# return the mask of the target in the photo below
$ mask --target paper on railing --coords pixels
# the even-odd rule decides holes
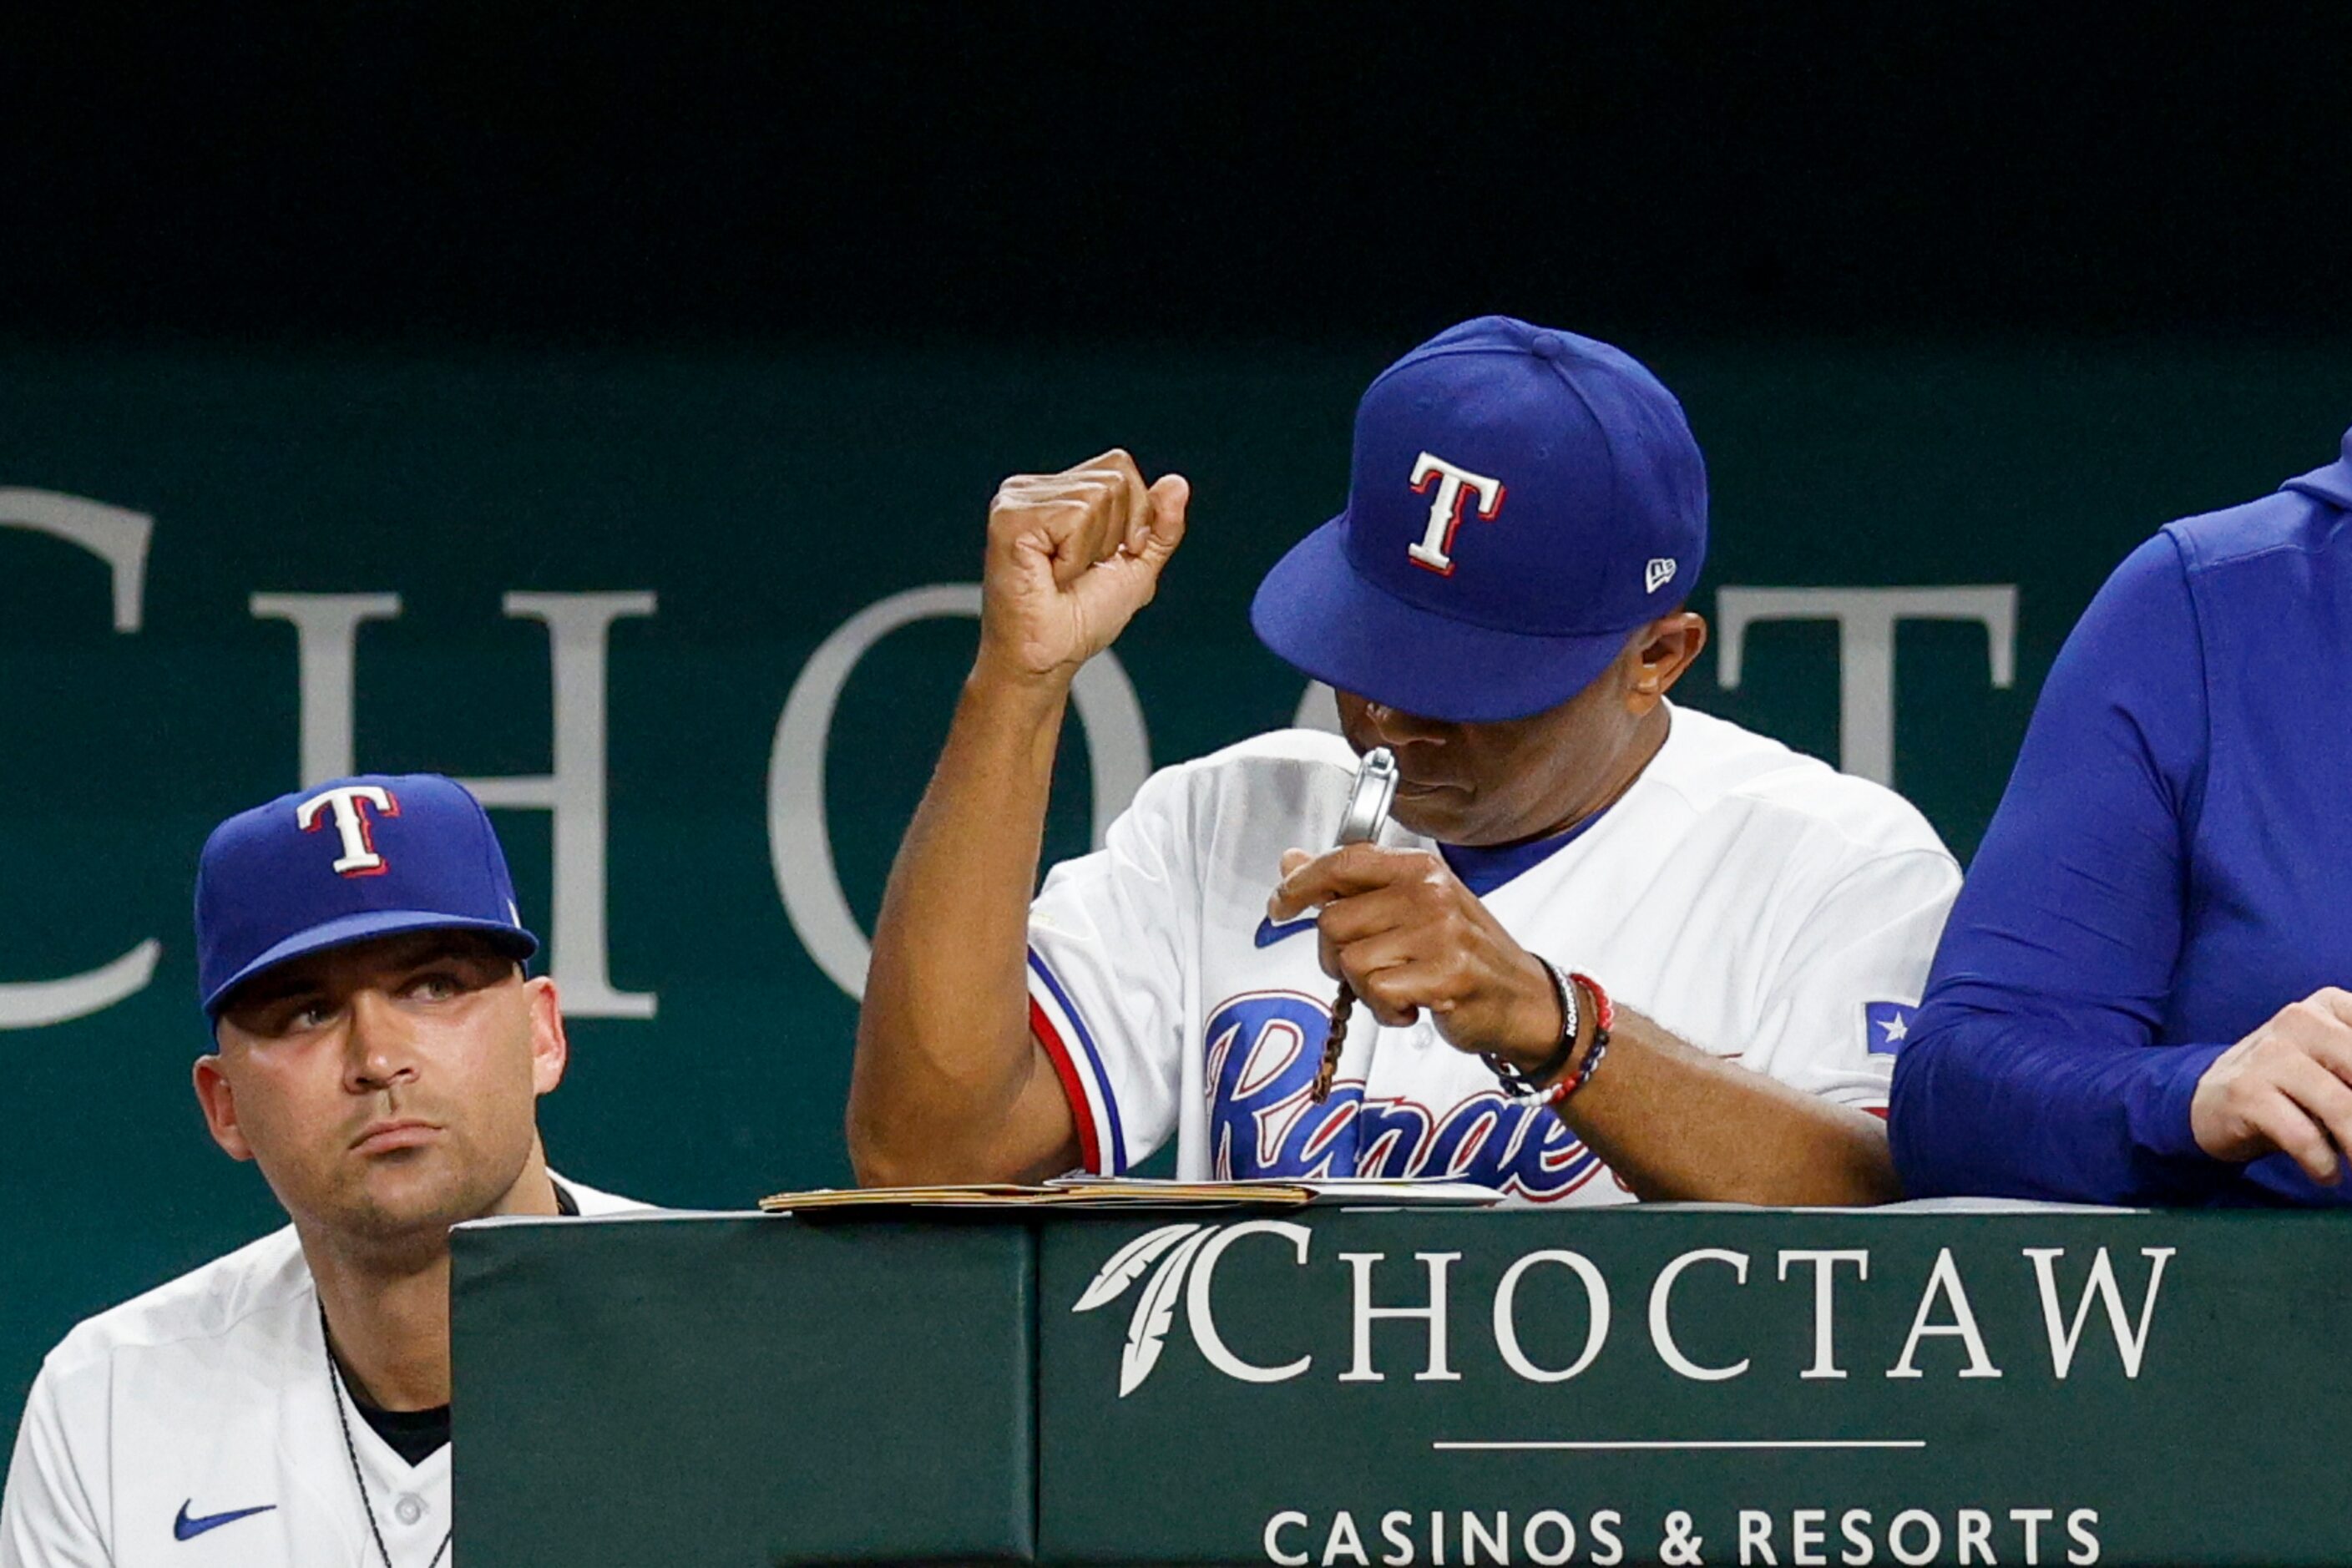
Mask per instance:
[[[1145,1178],[1063,1177],[1046,1184],[1050,1189],[1083,1194],[1086,1201],[1113,1205],[1162,1202],[1173,1194],[1190,1201],[1236,1201],[1231,1194],[1239,1192],[1253,1194],[1276,1189],[1303,1195],[1287,1201],[1302,1205],[1429,1205],[1442,1206],[1493,1206],[1503,1195],[1492,1188],[1461,1182],[1412,1178],[1361,1177],[1284,1179],[1216,1183],[1192,1183]],[[1259,1202],[1266,1200],[1250,1195],[1237,1201]]]
[[[1397,1178],[1351,1178],[1191,1183],[1153,1178],[1059,1178],[1041,1185],[994,1184],[785,1192],[761,1199],[759,1208],[773,1214],[878,1207],[971,1208],[1063,1208],[1104,1209],[1191,1207],[1427,1205],[1442,1206],[1489,1206],[1501,1201],[1495,1190],[1465,1183]]]

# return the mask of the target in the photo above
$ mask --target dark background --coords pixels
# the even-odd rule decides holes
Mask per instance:
[[[2352,7],[2158,5],[1745,5],[1652,3],[1524,5],[360,5],[270,16],[189,6],[166,20],[78,5],[10,6],[0,19],[0,336],[32,342],[210,339],[570,345],[972,340],[1409,342],[1486,308],[1643,341],[1729,334],[2333,333],[2346,317]]]

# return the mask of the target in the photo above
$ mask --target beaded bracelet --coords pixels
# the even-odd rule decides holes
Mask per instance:
[[[1593,1074],[1606,1052],[1614,1012],[1605,991],[1588,975],[1565,972],[1549,960],[1540,960],[1552,982],[1563,1019],[1560,1039],[1553,1053],[1530,1074],[1492,1053],[1481,1055],[1513,1100],[1557,1106],[1581,1089]],[[1576,994],[1580,986],[1594,999],[1595,1035],[1581,1064],[1563,1079],[1545,1084],[1562,1070],[1574,1054],[1582,1019]]]

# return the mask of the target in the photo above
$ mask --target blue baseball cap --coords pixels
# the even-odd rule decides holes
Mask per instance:
[[[195,887],[194,915],[201,1003],[207,1016],[216,1017],[229,993],[261,972],[301,956],[394,933],[426,930],[477,931],[496,938],[520,961],[537,952],[539,940],[522,925],[502,850],[482,805],[458,783],[439,774],[351,776],[294,792],[226,819],[212,834],[202,850]]]
[[[1558,705],[1585,688],[1620,654],[1633,630],[1682,605],[1701,572],[1707,541],[1705,465],[1678,401],[1643,365],[1606,342],[1491,315],[1457,325],[1415,348],[1373,381],[1357,408],[1348,509],[1300,542],[1268,572],[1252,603],[1251,624],[1265,646],[1308,676],[1405,712],[1446,721],[1480,722],[1524,717]]]

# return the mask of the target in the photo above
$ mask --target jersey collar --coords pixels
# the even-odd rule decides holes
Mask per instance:
[[[1437,844],[1436,848],[1449,868],[1473,894],[1483,898],[1577,841],[1639,789],[1675,742],[1677,730],[1672,726],[1673,708],[1667,705],[1671,726],[1666,738],[1630,786],[1609,805],[1560,833],[1513,845],[1487,847]]]
[[[1509,846],[1487,847],[1440,844],[1436,847],[1443,859],[1473,894],[1483,897],[1539,864],[1580,838],[1607,815],[1608,807],[1559,834]]]

